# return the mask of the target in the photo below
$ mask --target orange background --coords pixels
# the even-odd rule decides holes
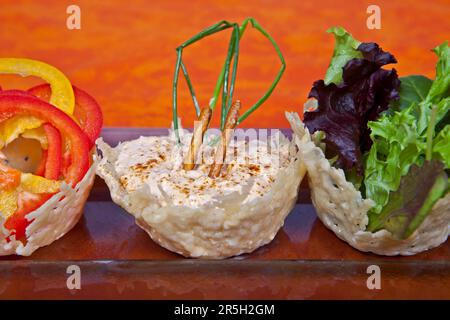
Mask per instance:
[[[0,0],[0,56],[28,57],[45,61],[56,66],[65,72],[74,84],[91,93],[101,105],[105,114],[105,126],[167,127],[171,120],[171,85],[175,60],[175,47],[204,28],[220,20],[241,21],[248,16],[253,16],[272,34],[280,46],[287,62],[287,70],[277,89],[265,105],[242,124],[247,127],[288,127],[283,114],[284,110],[300,110],[313,81],[324,77],[334,45],[333,38],[324,31],[333,25],[343,25],[360,41],[374,41],[395,55],[399,62],[395,67],[401,75],[416,73],[433,77],[436,58],[429,50],[449,38],[450,24],[450,0],[422,1],[345,1],[341,0],[299,1],[233,1],[148,1],[140,0],[118,1],[10,1]],[[247,107],[263,94],[277,71],[278,62],[272,48],[255,32],[247,32],[242,43],[236,95]],[[208,102],[225,56],[229,36],[227,32],[188,48],[185,54],[186,63],[202,106]],[[182,93],[179,98],[181,114],[187,127],[194,120],[194,110],[184,82],[180,81]],[[370,3],[381,6],[382,30],[368,30],[366,26],[366,8]],[[74,3],[81,7],[81,30],[67,30],[66,25],[66,7]],[[11,76],[0,76],[0,84],[3,88],[26,87],[37,82],[34,78],[25,80]],[[216,114],[214,124],[218,123]]]

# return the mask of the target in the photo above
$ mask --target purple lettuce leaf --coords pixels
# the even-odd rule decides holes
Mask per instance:
[[[395,69],[387,70],[380,68],[386,64],[396,63],[396,59],[389,53],[383,51],[376,43],[361,43],[357,48],[362,54],[363,58],[354,58],[348,61],[343,68],[342,83],[326,85],[322,79],[315,82],[309,94],[309,98],[314,98],[318,100],[318,109],[304,114],[304,122],[310,132],[321,131],[325,132],[326,156],[330,158],[337,156],[336,166],[350,171],[354,168],[360,176],[363,172],[361,156],[363,152],[369,150],[372,143],[370,136],[370,130],[367,126],[368,121],[376,120],[383,111],[387,110],[391,101],[399,98],[398,92],[400,84],[397,73]]]

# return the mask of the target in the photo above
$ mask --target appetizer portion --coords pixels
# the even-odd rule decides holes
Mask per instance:
[[[333,28],[328,31],[334,34],[336,41],[334,53],[324,80],[318,80],[313,84],[306,107],[303,123],[298,119],[291,121],[301,141],[300,152],[307,168],[313,201],[320,219],[341,238],[357,249],[384,255],[411,255],[437,246],[446,241],[450,228],[450,200],[448,171],[450,163],[450,126],[449,122],[450,92],[450,49],[447,42],[433,49],[438,57],[435,80],[416,75],[398,78],[396,70],[385,66],[396,62],[394,55],[384,51],[375,43],[360,43],[342,28]]]
[[[243,121],[269,97],[284,72],[284,59],[277,44],[254,19],[249,18],[241,25],[222,21],[206,29],[178,47],[173,90],[173,124],[168,136],[142,137],[133,141],[124,142],[113,148],[100,140],[97,145],[102,154],[96,171],[105,181],[111,191],[112,199],[135,217],[136,223],[148,233],[153,240],[169,250],[187,257],[204,258],[223,258],[251,252],[273,239],[296,202],[300,183],[306,171],[299,158],[297,140],[290,141],[279,132],[272,134],[265,140],[252,135],[240,140],[235,127]],[[273,45],[283,65],[270,88],[256,103],[240,115],[242,109],[240,100],[233,100],[234,84],[236,79],[240,40],[248,24],[263,34]],[[201,108],[182,58],[182,50],[196,41],[225,29],[233,29],[225,63],[216,85],[213,97],[205,107]],[[197,117],[193,132],[182,129],[177,113],[177,86],[180,69],[186,79],[196,109]],[[211,133],[208,128],[221,92],[221,129],[218,134]]]
[[[48,83],[27,90],[0,90],[0,255],[29,255],[39,248],[50,244],[64,235],[77,223],[81,215],[95,177],[92,155],[92,150],[102,126],[102,113],[96,101],[85,92],[72,86],[66,76],[54,67],[39,61],[13,58],[0,58],[0,73],[5,73],[40,77]]]

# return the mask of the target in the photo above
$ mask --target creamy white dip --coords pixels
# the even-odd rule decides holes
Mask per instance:
[[[242,193],[244,187],[249,187],[248,195],[245,201],[250,201],[255,198],[263,196],[269,189],[281,167],[286,167],[289,163],[289,143],[284,143],[280,145],[275,144],[278,138],[285,139],[283,136],[275,137],[271,140],[250,146],[248,141],[243,140],[237,141],[228,149],[230,160],[225,164],[221,175],[216,178],[210,178],[208,174],[216,147],[210,142],[214,140],[213,136],[203,145],[200,151],[203,155],[203,161],[193,170],[186,171],[182,168],[183,160],[190,142],[191,134],[185,134],[182,138],[182,146],[177,145],[173,137],[169,136],[155,137],[144,137],[123,143],[116,148],[118,152],[114,165],[121,186],[128,192],[134,191],[146,184],[150,187],[151,193],[160,199],[170,198],[176,204],[192,206],[200,206],[209,202],[214,202],[217,196],[223,196],[235,192]]]

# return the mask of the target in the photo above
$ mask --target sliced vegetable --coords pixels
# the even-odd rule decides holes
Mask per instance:
[[[17,239],[24,237],[26,228],[31,221],[26,220],[26,215],[40,206],[59,190],[59,175],[63,173],[63,179],[69,184],[73,186],[83,178],[89,167],[89,147],[90,141],[81,129],[67,114],[55,107],[31,95],[24,95],[12,93],[0,95],[0,122],[8,121],[12,117],[26,117],[23,119],[30,119],[35,118],[44,123],[43,127],[47,137],[48,147],[45,158],[45,178],[26,173],[20,173],[20,184],[11,192],[5,193],[2,186],[0,209],[6,218],[5,227],[11,230]],[[67,142],[63,145],[69,147],[64,156],[70,160],[70,164],[65,168],[61,168],[62,162],[62,139]],[[9,177],[15,173],[14,169],[3,169],[2,172]],[[14,181],[10,178],[7,179],[2,176],[2,181]]]
[[[5,165],[0,161],[0,190],[10,190],[16,188],[20,183],[20,178],[21,176],[20,171],[16,170]]]
[[[13,90],[0,91],[0,149],[2,149],[0,167],[0,213],[7,219],[4,226],[19,240],[24,239],[26,227],[32,222],[26,218],[27,214],[39,207],[60,190],[61,180],[74,187],[84,176],[90,165],[90,150],[99,134],[102,126],[102,115],[99,107],[93,98],[83,91],[72,87],[67,78],[57,69],[42,62],[25,59],[0,59],[0,73],[18,74],[23,76],[34,75],[50,83],[33,88],[29,91]],[[26,155],[24,158],[20,148],[24,148]],[[78,102],[75,109],[75,94]],[[74,121],[79,121],[81,127]],[[40,147],[39,152],[34,152]]]
[[[60,181],[47,179],[43,177],[38,176],[28,173],[21,173],[21,180],[20,184],[21,188],[22,188],[28,192],[36,194],[48,193],[51,194],[58,192],[60,189]]]
[[[0,123],[0,149],[4,147],[19,137],[22,133],[27,131],[30,129],[34,129],[42,125],[42,121],[38,118],[26,115],[14,115],[7,120]],[[14,94],[9,94],[9,96],[14,95]],[[4,94],[0,96],[2,96],[7,94]]]
[[[66,114],[60,110],[37,98],[11,94],[13,95],[0,95],[0,122],[7,120],[14,116],[31,116],[39,119],[44,122],[48,122],[59,131],[68,142],[71,162],[64,180],[72,185],[80,181],[89,168],[89,140],[77,124]]]
[[[70,82],[64,74],[56,68],[43,62],[29,59],[19,58],[0,58],[0,73],[7,74],[15,74],[23,76],[35,76],[44,80],[50,84],[52,89],[52,94],[50,99],[50,103],[55,106],[56,106],[68,114],[72,114],[75,106],[75,96]]]
[[[45,172],[47,159],[47,152],[48,151],[44,150],[42,152],[41,160],[35,171],[35,175],[41,176],[45,176]]]
[[[58,130],[50,124],[46,123],[43,125],[48,141],[48,148],[45,154],[45,166],[44,177],[48,179],[54,180],[58,180],[60,176],[61,172],[62,160],[62,139],[60,134]]]
[[[22,192],[19,196],[15,201],[18,203],[17,210],[6,220],[5,225],[6,228],[12,231],[11,234],[14,235],[17,240],[22,240],[25,236],[27,226],[31,223],[26,217],[27,214],[37,209],[50,198],[53,194],[34,194],[27,192]]]
[[[83,130],[91,141],[91,148],[94,144],[96,139],[99,137],[103,123],[103,116],[100,107],[94,98],[84,91],[74,86],[72,87],[75,94],[75,106],[73,114]],[[49,84],[42,84],[27,90],[32,94],[45,101],[49,101],[51,96],[51,88]]]
[[[18,207],[18,198],[19,192],[15,189],[5,189],[7,190],[0,189],[1,190],[0,195],[0,213],[6,218],[8,218],[16,212]]]
[[[42,149],[47,150],[49,142],[45,131],[43,125],[37,128],[25,130],[21,135],[21,137],[35,140],[39,142],[42,148]]]
[[[0,180],[2,183],[0,186],[0,211],[3,216],[9,219],[13,216],[18,209],[18,205],[21,200],[24,206],[27,199],[32,199],[34,203],[37,198],[41,199],[43,194],[52,194],[60,190],[60,182],[55,180],[51,180],[28,173],[22,173],[15,169],[6,166],[0,163]]]
[[[43,62],[29,59],[17,58],[0,58],[0,73],[9,74],[15,74],[23,76],[36,76],[48,82],[52,89],[52,92],[49,100],[51,104],[59,108],[70,115],[74,112],[75,98],[74,93],[70,82],[64,74],[54,67]],[[0,148],[16,138],[24,132],[40,127],[43,124],[35,120],[23,121],[21,120],[8,127],[15,129],[10,132],[6,132],[6,135],[1,137]],[[6,94],[9,95],[13,94],[20,95],[28,95],[27,91],[15,90],[0,91],[0,95]]]

